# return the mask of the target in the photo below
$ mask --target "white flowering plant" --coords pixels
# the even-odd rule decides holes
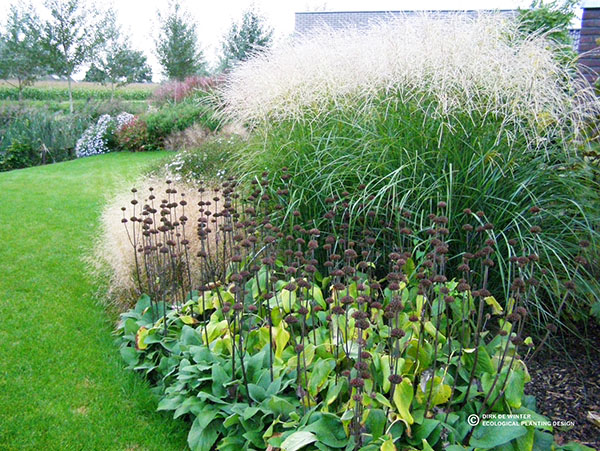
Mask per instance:
[[[111,151],[114,146],[114,134],[128,124],[134,119],[134,115],[126,112],[122,112],[114,118],[107,114],[100,116],[97,123],[90,125],[85,131],[76,143],[76,154],[78,158],[106,153]]]
[[[127,112],[123,112],[116,116],[115,121],[115,131],[120,131],[123,127],[131,122],[136,117],[132,114]]]

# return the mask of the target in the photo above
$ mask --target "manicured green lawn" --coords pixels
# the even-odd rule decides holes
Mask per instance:
[[[90,250],[99,215],[107,194],[140,174],[149,163],[163,157],[165,153],[119,153],[0,174],[0,449],[96,449],[101,450],[182,449],[186,447],[187,428],[169,415],[155,412],[156,402],[145,382],[139,376],[124,370],[112,333],[115,318],[108,314],[95,295],[98,287],[88,275],[82,256]]]

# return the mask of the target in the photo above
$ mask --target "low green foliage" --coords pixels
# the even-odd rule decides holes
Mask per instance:
[[[29,142],[21,142],[17,140],[13,140],[8,148],[5,149],[3,154],[0,155],[0,171],[4,171],[29,167],[31,166],[35,166],[41,163],[41,157],[40,152],[36,152]]]

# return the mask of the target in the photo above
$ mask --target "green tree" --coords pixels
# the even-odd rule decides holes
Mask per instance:
[[[85,77],[86,81],[93,81],[111,85],[111,100],[114,96],[115,87],[126,85],[130,83],[152,81],[152,71],[143,52],[132,49],[129,42],[130,37],[123,34],[112,12],[108,12],[105,20],[104,41],[97,51],[92,64]]]
[[[178,1],[170,2],[169,10],[166,15],[158,13],[160,25],[160,33],[158,38],[155,42],[156,46],[156,52],[159,62],[162,66],[164,75],[170,79],[182,80],[187,76],[206,73],[206,65],[202,51],[199,47],[196,30],[196,24],[189,20]]]
[[[49,12],[49,19],[42,25],[43,41],[49,56],[48,62],[50,67],[56,74],[67,78],[70,107],[70,111],[73,112],[72,88],[72,75],[84,65],[91,60],[95,50],[100,46],[105,39],[104,29],[105,19],[97,10],[83,0],[46,0],[45,4]]]
[[[22,4],[18,7],[16,4],[11,6],[4,28],[0,34],[0,78],[17,87],[19,94],[19,101],[21,101],[23,88],[32,84],[38,78],[47,73],[47,68],[44,63],[45,58],[39,30],[39,18],[30,4]]]
[[[578,0],[554,0],[547,2],[540,0],[533,0],[529,9],[519,9],[519,28],[526,33],[540,33],[544,34],[557,43],[563,45],[568,46],[572,46],[572,39],[569,33],[572,21],[575,16],[575,8],[578,4]]]
[[[262,17],[253,10],[247,10],[243,15],[241,22],[232,24],[222,43],[222,53],[220,63],[220,70],[227,70],[237,63],[246,60],[255,52],[259,52],[265,49],[271,44],[273,32],[272,28],[266,26]]]

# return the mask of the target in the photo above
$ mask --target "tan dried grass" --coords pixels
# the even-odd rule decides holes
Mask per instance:
[[[131,204],[132,194],[129,188],[119,192],[110,199],[106,204],[100,219],[100,233],[90,260],[92,264],[93,272],[96,277],[105,279],[108,283],[106,297],[108,301],[120,308],[126,308],[136,301],[139,294],[136,275],[134,251],[125,227],[121,221],[123,217],[122,206],[127,208],[126,217],[131,217]],[[174,181],[169,187],[178,191],[177,197],[184,192],[187,203],[185,214],[189,219],[186,229],[186,237],[190,240],[189,249],[191,274],[193,279],[198,277],[200,266],[200,261],[196,256],[200,248],[200,241],[196,232],[196,224],[200,215],[197,206],[202,197],[196,187],[186,183]],[[166,179],[148,178],[141,180],[134,184],[141,204],[147,203],[147,198],[150,193],[149,188],[153,187],[158,200],[162,198],[167,188]],[[204,200],[211,198],[214,193],[206,192],[201,195]]]

